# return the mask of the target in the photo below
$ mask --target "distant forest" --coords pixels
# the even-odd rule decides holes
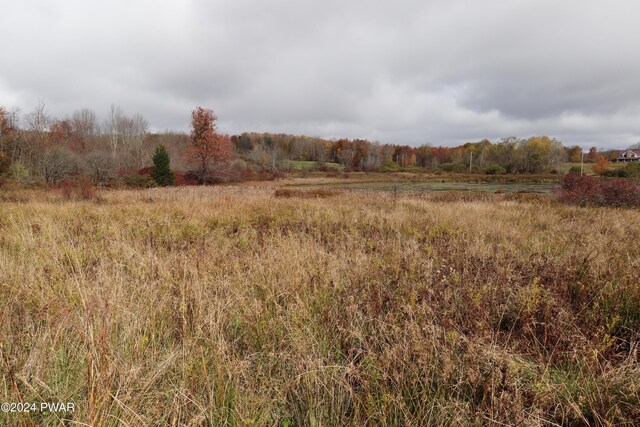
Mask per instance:
[[[287,170],[293,161],[315,162],[320,170],[328,163],[339,164],[346,171],[439,170],[449,172],[497,173],[556,173],[559,165],[566,162],[607,162],[616,159],[616,150],[598,152],[594,146],[584,156],[579,146],[566,147],[559,141],[546,135],[523,139],[516,137],[506,137],[494,142],[484,139],[454,147],[434,146],[427,144],[415,147],[370,141],[363,139],[327,139],[298,135],[245,132],[239,135],[223,136],[233,149],[233,156],[211,167],[211,175],[207,181],[242,179],[249,179],[257,174]],[[115,184],[150,168],[154,151],[159,144],[165,146],[170,156],[172,169],[184,180],[196,167],[188,152],[193,141],[191,134],[175,132],[151,133],[146,119],[140,114],[127,115],[120,107],[112,106],[106,119],[100,122],[93,110],[81,109],[63,119],[54,118],[47,114],[44,104],[40,104],[33,110],[24,114],[0,107],[0,175],[16,182],[55,185],[76,176],[90,177],[97,185]]]

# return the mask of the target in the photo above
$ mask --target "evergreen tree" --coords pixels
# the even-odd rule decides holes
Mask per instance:
[[[164,145],[157,145],[153,158],[153,165],[152,176],[159,185],[164,186],[172,185],[174,182],[174,175],[170,168],[170,157]]]

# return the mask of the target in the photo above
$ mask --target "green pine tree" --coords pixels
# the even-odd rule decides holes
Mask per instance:
[[[172,185],[174,182],[174,175],[170,168],[170,157],[164,145],[157,145],[153,158],[153,165],[152,176],[159,185],[164,186]]]

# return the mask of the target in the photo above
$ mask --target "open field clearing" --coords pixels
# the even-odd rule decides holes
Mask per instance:
[[[386,174],[374,173],[353,173],[340,178],[330,177],[310,177],[299,179],[285,180],[283,186],[353,190],[364,190],[382,192],[424,193],[437,192],[473,192],[504,193],[532,193],[551,194],[559,185],[558,177],[554,175],[490,175],[468,174],[442,174],[390,173]]]
[[[583,208],[560,205],[547,196],[479,193],[475,196],[437,193],[414,195],[336,190],[312,194],[313,190],[295,188],[275,198],[275,183],[102,192],[93,201],[65,202],[59,194],[35,192],[0,196],[0,376],[0,402],[75,402],[76,410],[69,413],[0,413],[0,425],[61,425],[66,417],[70,425],[397,426],[454,425],[640,425],[640,367],[638,357],[640,333],[640,214],[637,209]]]
[[[559,185],[551,183],[478,183],[446,181],[442,182],[434,181],[412,182],[405,182],[382,181],[378,182],[344,182],[325,184],[322,186],[328,188],[382,191],[392,192],[396,191],[401,192],[432,192],[455,191],[486,192],[509,192],[550,193]]]
[[[307,170],[312,169],[320,165],[328,169],[341,170],[344,168],[340,164],[331,162],[322,162],[322,163],[310,161],[289,160],[284,163],[288,167],[295,170]]]

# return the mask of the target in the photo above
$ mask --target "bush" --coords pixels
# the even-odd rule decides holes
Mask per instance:
[[[15,161],[10,168],[11,174],[14,180],[19,183],[25,183],[29,180],[30,173],[29,169],[21,163]]]
[[[580,174],[582,173],[582,168],[579,166],[572,166],[569,170],[569,172],[567,173]]]
[[[326,172],[330,171],[331,168],[328,167],[325,162],[319,161],[316,161],[311,169],[315,171]]]
[[[135,174],[131,174],[133,175],[128,175],[124,177],[124,181],[127,186],[137,188],[150,188],[155,186],[156,182],[151,175],[147,174],[141,174],[143,175]]]
[[[624,177],[632,178],[637,177],[640,175],[640,163],[628,163],[623,169],[619,169],[619,176]]]
[[[507,170],[503,167],[499,165],[493,165],[495,166],[490,166],[486,168],[485,169],[485,173],[489,175],[505,174]]]
[[[91,178],[85,175],[81,175],[72,180],[64,181],[61,186],[62,197],[66,200],[88,200],[92,199],[96,196],[96,192],[94,184]]]
[[[604,180],[600,182],[601,196],[602,203],[607,206],[640,206],[640,189],[636,184],[629,180],[621,179],[613,179],[611,180]]]
[[[632,178],[637,177],[640,173],[640,163],[628,163],[624,168],[618,169],[610,169],[603,172],[602,176],[609,177]]]
[[[563,177],[559,198],[562,202],[581,205],[582,206],[592,205],[599,206],[640,206],[640,188],[631,181],[623,179],[602,180],[591,176],[583,176],[578,174],[570,173]]]
[[[626,174],[623,168],[618,170],[614,169],[605,170],[602,174],[603,177],[626,177]]]
[[[382,167],[380,168],[380,172],[399,172],[401,168],[398,164],[391,160],[387,159],[384,163]]]
[[[190,172],[178,171],[174,173],[175,177],[174,184],[179,186],[192,185],[199,185],[197,174]]]
[[[440,165],[440,169],[443,171],[448,172],[466,172],[467,168],[464,164],[460,163],[444,163]]]

